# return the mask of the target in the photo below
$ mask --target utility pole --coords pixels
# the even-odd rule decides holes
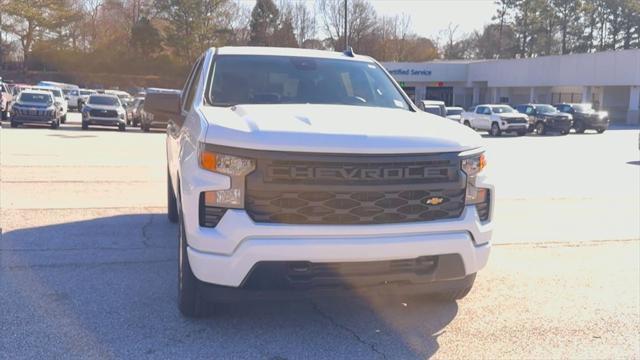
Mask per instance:
[[[344,0],[344,46],[345,52],[348,48],[348,33],[347,35],[348,28],[347,21],[348,15],[348,0]]]

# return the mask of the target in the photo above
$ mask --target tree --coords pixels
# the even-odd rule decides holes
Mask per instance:
[[[251,14],[249,45],[258,46],[270,46],[272,42],[271,38],[278,28],[279,12],[278,8],[272,0],[257,0]]]
[[[298,43],[294,33],[293,21],[290,16],[286,16],[280,23],[278,27],[274,32],[271,42],[271,46],[288,47],[298,47]]]
[[[29,56],[35,41],[49,31],[54,31],[68,24],[75,19],[75,14],[68,11],[67,5],[65,0],[9,0],[3,6],[3,13],[6,15],[3,17],[2,30],[15,35],[19,40],[23,53],[24,65],[28,64]]]
[[[568,41],[572,41],[569,38],[572,25],[578,22],[579,19],[582,14],[579,10],[582,8],[582,4],[581,0],[551,0],[550,4],[553,12],[557,17],[560,29],[561,43],[561,53],[566,54],[569,52]]]
[[[166,43],[172,51],[184,64],[191,63],[206,49],[210,47],[223,44],[227,36],[227,32],[232,23],[234,6],[229,0],[156,0],[154,4],[158,11],[158,16],[167,23],[168,27],[164,30]]]
[[[155,55],[161,51],[161,35],[148,18],[142,17],[136,22],[131,31],[131,37],[130,44],[136,51],[140,55],[145,58]]]

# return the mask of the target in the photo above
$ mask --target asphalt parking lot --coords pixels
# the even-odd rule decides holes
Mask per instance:
[[[350,359],[475,358],[640,358],[640,153],[638,149],[638,129],[620,128],[601,134],[486,138],[488,170],[497,188],[496,226],[493,251],[487,268],[479,274],[472,294],[457,303],[444,304],[421,298],[386,297],[382,298],[349,297],[286,302],[237,304],[222,307],[216,316],[202,320],[183,319],[176,308],[177,278],[177,227],[166,220],[164,133],[147,134],[133,128],[124,133],[109,129],[80,130],[78,113],[59,129],[31,128],[8,129],[5,122],[0,132],[1,190],[0,303],[0,358],[173,358]]]

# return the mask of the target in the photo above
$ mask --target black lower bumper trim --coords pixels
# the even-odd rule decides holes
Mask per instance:
[[[420,294],[463,289],[472,283],[476,274],[466,275],[462,258],[457,253],[437,256],[425,256],[412,259],[385,261],[339,263],[313,263],[302,261],[274,261],[260,262],[256,264],[240,287],[230,287],[201,282],[201,293],[209,300],[226,302],[247,299],[278,299],[305,298],[321,296],[338,296],[356,293],[384,293],[382,292]]]
[[[476,274],[474,273],[460,279],[456,279],[423,283],[393,282],[369,286],[346,288],[312,289],[306,290],[251,290],[204,283],[200,284],[200,293],[207,301],[222,302],[234,302],[264,300],[296,300],[325,297],[365,296],[388,295],[418,295],[440,293],[450,291],[456,291],[470,287],[474,282]]]

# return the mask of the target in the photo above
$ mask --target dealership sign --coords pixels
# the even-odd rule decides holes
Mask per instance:
[[[432,72],[431,70],[423,69],[404,69],[401,68],[397,69],[389,69],[388,71],[391,75],[396,76],[431,76]]]

